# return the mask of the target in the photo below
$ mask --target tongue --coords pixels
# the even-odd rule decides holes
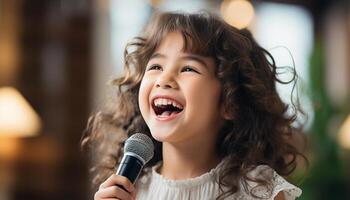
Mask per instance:
[[[165,111],[160,115],[158,116],[165,117],[166,117],[180,112],[177,111]]]
[[[173,111],[165,111],[159,116],[163,117],[170,116],[172,112]]]

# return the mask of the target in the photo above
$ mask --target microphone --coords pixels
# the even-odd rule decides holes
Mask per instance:
[[[126,141],[124,147],[124,155],[116,173],[118,175],[126,177],[134,184],[140,173],[143,167],[146,163],[150,161],[154,154],[154,146],[152,141],[147,135],[140,133],[136,133],[129,137]]]

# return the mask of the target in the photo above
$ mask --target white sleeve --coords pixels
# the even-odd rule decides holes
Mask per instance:
[[[274,171],[273,169],[266,165],[260,165],[255,168],[255,169],[248,173],[251,178],[262,178],[271,181],[271,185],[269,187],[259,186],[258,186],[256,182],[248,181],[247,182],[249,186],[248,188],[252,190],[251,191],[255,196],[267,199],[272,200],[280,193],[278,192],[283,192],[285,197],[285,200],[293,200],[300,196],[302,192],[302,190],[287,181],[281,176]],[[246,195],[250,196],[251,197],[247,199],[257,199],[246,193]]]
[[[273,199],[276,197],[279,192],[283,191],[286,200],[293,200],[300,196],[302,194],[302,190],[294,185],[288,182],[282,177],[275,172],[274,171],[274,176],[273,180],[274,188],[272,198]]]

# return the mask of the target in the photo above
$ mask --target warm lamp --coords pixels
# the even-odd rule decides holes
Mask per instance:
[[[40,130],[41,126],[40,118],[37,114],[29,104],[24,98],[15,88],[9,87],[2,87],[0,90],[0,137],[23,137],[34,136],[38,134]]]
[[[20,93],[15,89],[11,87],[1,87],[0,90],[0,178],[0,199],[8,200],[11,199],[11,195],[10,190],[15,178],[15,173],[13,169],[13,161],[16,156],[19,145],[17,138],[33,136],[37,135],[39,132],[41,127],[41,123],[39,117],[33,109]]]
[[[340,144],[343,148],[348,149],[350,150],[350,114],[342,125],[339,132],[338,139]]]

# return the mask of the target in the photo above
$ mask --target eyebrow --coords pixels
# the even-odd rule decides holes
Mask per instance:
[[[208,67],[207,63],[203,60],[201,56],[193,54],[186,54],[183,56],[181,56],[181,59],[186,60],[191,60],[189,61],[193,60],[196,61],[200,63],[205,67],[208,68]],[[150,60],[156,58],[166,58],[167,56],[163,54],[159,53],[154,53],[150,58]]]

